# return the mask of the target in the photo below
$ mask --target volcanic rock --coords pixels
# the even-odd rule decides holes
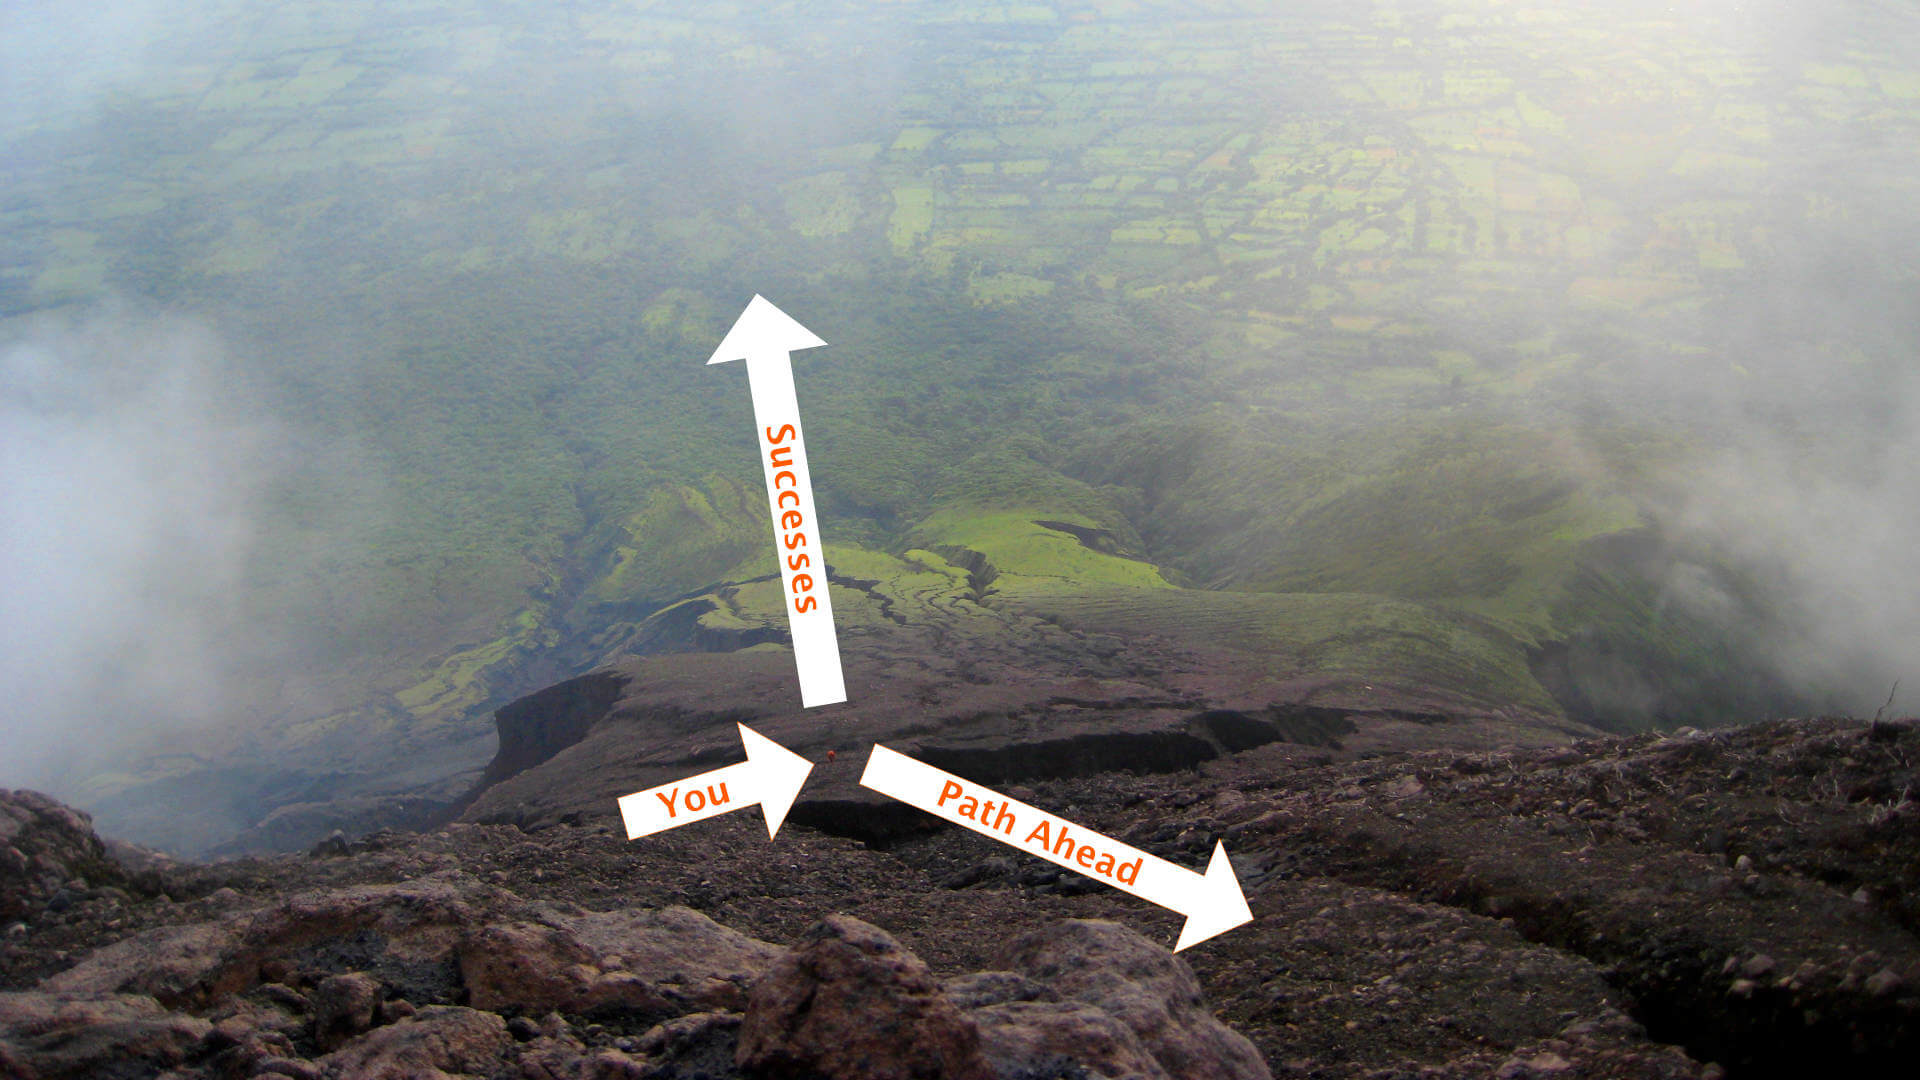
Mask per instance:
[[[940,884],[1009,850],[969,831],[930,825],[874,845],[790,821],[771,845],[756,814],[731,814],[633,842],[598,824],[473,824],[355,839],[345,855],[143,865],[155,889],[60,881],[66,895],[0,936],[0,1075],[108,1075],[104,1060],[178,1080],[265,1076],[341,1080],[353,1070],[547,1080],[593,1076],[737,1080],[748,1055],[833,1077],[879,1066],[834,1057],[861,1038],[886,1045],[890,1069],[939,1068],[944,1045],[967,1076],[1023,1077],[1238,1075],[1242,1037],[1277,1077],[1468,1079],[1504,1075],[1599,1080],[1771,1080],[1821,1071],[1893,1076],[1920,1051],[1920,818],[1908,793],[1920,785],[1920,726],[1816,719],[1673,737],[1607,738],[1560,746],[1307,758],[1262,745],[1182,773],[1068,775],[1005,786],[1018,798],[1197,870],[1215,838],[1226,840],[1255,920],[1172,958],[1180,917],[1105,887],[1070,892],[1031,878],[1032,858],[953,890]],[[918,1044],[878,1036],[887,1029],[932,1032]],[[494,970],[482,947],[527,966]]]
[[[0,790],[0,920],[28,919],[69,890],[69,883],[83,890],[92,886],[125,883],[126,874],[108,856],[87,815],[34,790]]]
[[[1169,1077],[1179,1080],[1268,1080],[1271,1074],[1252,1043],[1218,1022],[1204,1007],[1201,991],[1192,969],[1182,960],[1128,928],[1103,920],[1071,920],[1052,924],[1014,940],[1004,955],[1005,964],[1034,982],[1049,987],[1065,1001],[1085,1005],[1111,1016],[1138,1038],[1138,1042]],[[1077,1028],[1090,1022],[1084,1011],[1053,1013]],[[1001,1009],[1046,1014],[1036,1006],[1008,1005]]]
[[[981,1008],[972,1012],[996,1078],[1042,1075],[1075,1076],[1089,1074],[1113,1080],[1168,1080],[1168,1076],[1131,1028],[1107,1012],[1091,1006],[1064,1002],[1015,1002]]]
[[[76,1080],[141,1071],[151,1074],[186,1061],[213,1030],[212,1023],[167,1010],[150,996],[25,992],[0,994],[0,1075],[37,1080]]]
[[[264,908],[198,924],[159,928],[112,944],[46,982],[50,989],[73,993],[148,993],[171,1007],[198,1008],[261,983],[263,969],[278,963],[321,976],[365,968],[403,987],[426,983],[429,995],[451,983],[450,953],[473,927],[485,925],[514,898],[458,871],[444,871],[416,881],[299,893]]]
[[[1143,630],[1121,639],[1074,628],[1054,613],[956,596],[901,595],[899,586],[835,578],[849,607],[886,619],[885,635],[848,634],[841,653],[850,694],[825,725],[795,709],[791,656],[774,651],[609,654],[605,667],[518,700],[495,713],[499,749],[477,784],[453,808],[462,820],[536,827],[613,817],[616,798],[741,758],[738,722],[821,764],[793,807],[790,822],[886,842],[927,827],[915,813],[859,787],[857,757],[874,741],[986,785],[1117,772],[1177,773],[1238,753],[1276,745],[1355,751],[1386,745],[1483,746],[1495,741],[1561,744],[1599,731],[1545,712],[1427,688],[1295,684],[1276,679],[1266,658]],[[827,765],[828,751],[856,758],[837,768]]]
[[[316,988],[311,1000],[315,1041],[323,1048],[332,1049],[374,1026],[385,990],[379,980],[361,971],[326,977]]]
[[[978,1028],[946,996],[923,962],[881,929],[848,916],[832,914],[808,930],[798,945],[753,988],[740,1032],[736,1063],[750,1074],[769,1077],[816,1074],[831,1080],[994,1080],[982,1052]]]
[[[446,1074],[490,1077],[499,1066],[512,1042],[503,1019],[493,1013],[457,1006],[431,1006],[395,1024],[375,1030],[318,1060],[323,1069],[337,1077],[391,1078],[436,1077]]]
[[[472,1005],[480,1008],[588,1014],[611,1012],[654,1018],[707,1010],[738,1011],[746,1008],[748,987],[782,954],[780,949],[737,933],[684,906],[657,911],[633,910],[567,915],[549,910],[540,912],[540,921],[505,922],[477,928],[459,947],[460,971]]]

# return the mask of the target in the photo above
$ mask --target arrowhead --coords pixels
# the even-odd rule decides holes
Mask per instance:
[[[1192,909],[1185,912],[1188,917],[1174,950],[1178,952],[1253,920],[1252,914],[1222,844],[1217,842],[1202,884],[1195,891],[1190,902]]]
[[[737,724],[749,762],[756,774],[758,799],[767,825],[770,839],[776,836],[778,831],[813,767],[811,762],[742,724]]]
[[[802,349],[822,346],[826,343],[764,298],[756,294],[719,345],[708,364],[717,364],[771,352],[789,353]]]

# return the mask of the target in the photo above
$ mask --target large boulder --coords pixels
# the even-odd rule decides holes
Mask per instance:
[[[1018,1077],[1055,1075],[1072,1076],[1089,1074],[1108,1080],[1169,1080],[1168,1075],[1131,1029],[1110,1014],[1093,1006],[1068,1002],[1014,1002],[981,1008],[970,1014],[976,1022],[996,1076],[1008,1080]]]
[[[879,928],[846,915],[832,915],[813,926],[752,990],[740,1033],[735,1062],[750,1075],[766,1077],[815,1076],[829,1080],[993,1080],[994,1074],[983,1057],[978,1027],[948,998],[922,961]]]
[[[334,984],[328,998],[350,1003],[326,1023],[347,1025],[339,1034],[352,1034],[353,1019],[378,1002],[360,983],[381,986],[381,994],[423,1004],[462,1003],[490,1011],[608,1013],[652,1021],[695,1011],[743,1011],[749,988],[783,951],[724,927],[685,907],[585,913],[526,901],[453,870],[397,884],[355,886],[296,894],[276,904],[192,925],[157,928],[104,947],[46,982],[46,988],[70,994],[146,994],[173,1008],[199,1010],[268,981],[292,979],[314,985],[361,972],[360,981]]]
[[[350,972],[328,977],[318,984],[309,998],[313,1039],[318,1045],[329,1050],[339,1046],[375,1026],[385,989],[378,980],[364,972]]]
[[[784,951],[739,933],[687,908],[675,906],[660,910],[628,910],[570,915],[544,909],[537,919],[502,923],[477,929],[459,948],[460,970],[473,1007],[539,1013],[551,1010],[583,1014],[615,1013],[658,1019],[698,1011],[741,1011],[747,1006],[748,989]]]
[[[372,1031],[318,1060],[326,1075],[347,1080],[441,1080],[445,1077],[490,1077],[499,1069],[513,1042],[504,1019],[492,1013],[458,1006],[429,1006],[416,1015]]]
[[[979,1008],[974,1015],[1006,1045],[1017,1042],[1041,1053],[1074,1046],[1076,1040],[1096,1040],[1116,1064],[1127,1062],[1128,1045],[1086,1011],[1062,1006],[1083,1006],[1107,1015],[1133,1034],[1165,1076],[1178,1080],[1270,1080],[1270,1071],[1251,1042],[1223,1025],[1206,1009],[1196,976],[1182,959],[1124,926],[1103,920],[1071,920],[1049,924],[1011,942],[1001,959],[1008,968],[1059,997],[1060,1006],[1015,1002]],[[1129,1064],[1142,1075],[1157,1075]]]
[[[70,993],[131,993],[151,995],[169,1007],[197,1009],[261,983],[264,969],[286,966],[316,979],[353,970],[367,970],[416,1000],[439,1000],[457,988],[452,956],[463,938],[522,901],[457,871],[446,871],[398,884],[355,886],[296,894],[276,904],[213,921],[147,931],[99,949],[77,965],[46,980],[46,989]]]
[[[1228,1029],[1206,1010],[1192,969],[1164,948],[1117,924],[1098,920],[1054,923],[1010,943],[1003,970],[976,973],[936,984],[921,961],[882,930],[838,914],[820,922],[752,988],[735,1060],[750,1076],[815,1076],[833,1080],[1017,1080],[1034,1077],[1096,1076],[1112,1080],[1271,1080],[1267,1066],[1249,1041]]]
[[[0,790],[0,920],[15,920],[35,916],[69,881],[88,886],[124,883],[125,874],[110,858],[87,815],[34,790]]]
[[[947,995],[970,1014],[980,1029],[988,1060],[999,1078],[1090,1074],[1109,1080],[1168,1080],[1167,1075],[1131,1028],[1101,1009],[1083,1003],[1062,1001],[1053,989],[1012,971],[982,971],[947,980]]]
[[[151,1075],[180,1064],[201,1051],[213,1027],[208,1021],[167,1011],[151,997],[135,995],[77,995],[34,991],[0,994],[0,1075],[28,1080],[68,1080],[121,1075]]]

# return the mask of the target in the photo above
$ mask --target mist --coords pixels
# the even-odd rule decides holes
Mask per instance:
[[[1803,423],[1777,426],[1773,407],[1719,426],[1728,434],[1698,460],[1662,476],[1666,523],[1675,535],[1720,554],[1759,583],[1765,661],[1824,710],[1865,716],[1891,703],[1894,716],[1912,712],[1915,666],[1920,663],[1920,490],[1920,377],[1891,377],[1841,408],[1803,414]],[[1671,601],[1717,619],[1750,619],[1756,613],[1705,582],[1710,576],[1679,571],[1668,587]]]
[[[7,688],[3,727],[10,781],[63,790],[119,744],[232,717],[235,678],[243,665],[260,662],[262,635],[249,628],[246,569],[257,539],[262,496],[275,481],[286,433],[257,407],[234,376],[235,362],[209,328],[191,319],[120,312],[72,320],[40,319],[0,341],[0,594],[0,686]]]
[[[1053,519],[1056,497],[1209,585],[1407,594],[1542,628],[1556,582],[1524,582],[1509,594],[1408,577],[1433,535],[1384,529],[1386,571],[1327,569],[1406,490],[1425,497],[1416,433],[1483,438],[1488,491],[1523,490],[1539,470],[1632,510],[1502,522],[1529,553],[1441,550],[1441,562],[1577,563],[1595,532],[1644,530],[1664,544],[1655,604],[1738,637],[1749,650],[1724,677],[1780,680],[1804,707],[1872,712],[1897,678],[1920,692],[1920,378],[1919,15],[1878,3],[1329,3],[695,6],[484,2],[421,7],[211,0],[183,5],[10,4],[0,15],[0,458],[6,781],[140,798],[128,774],[172,752],[364,779],[464,768],[487,754],[492,708],[597,662],[638,613],[713,585],[763,524],[721,507],[751,473],[746,403],[699,364],[746,297],[762,291],[835,344],[804,362],[823,500],[864,543],[902,543],[951,491]],[[1272,490],[1308,462],[1323,468],[1325,497],[1377,480],[1348,514],[1298,542]],[[1155,466],[1135,473],[1064,466],[1109,432]],[[974,484],[967,462],[1016,460],[1025,472]],[[1198,430],[1234,448],[1209,457],[1162,433]]]
[[[1779,200],[1837,207],[1816,231],[1776,242],[1723,297],[1699,310],[1652,323],[1616,318],[1608,331],[1629,342],[1677,336],[1700,347],[1685,358],[1631,344],[1572,395],[1586,416],[1672,432],[1687,449],[1651,474],[1613,475],[1607,482],[1632,493],[1686,554],[1679,557],[1666,586],[1665,601],[1756,637],[1755,678],[1778,676],[1816,710],[1869,716],[1886,705],[1894,683],[1913,689],[1920,652],[1920,507],[1920,296],[1910,251],[1920,231],[1920,210],[1900,177],[1920,176],[1920,139],[1894,146],[1881,134],[1842,128],[1824,134],[1803,149],[1791,186],[1770,193]],[[1727,569],[1744,578],[1749,596],[1728,595]],[[1902,692],[1892,706],[1912,712],[1914,698]]]

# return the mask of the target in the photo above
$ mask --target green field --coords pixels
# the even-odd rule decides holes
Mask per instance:
[[[1434,659],[1455,652],[1487,694],[1556,707],[1528,671],[1533,651],[1584,634],[1662,658],[1679,686],[1660,709],[1607,713],[1611,725],[1717,721],[1770,595],[1758,563],[1679,528],[1674,493],[1748,415],[1700,409],[1703,400],[1849,409],[1855,397],[1798,393],[1790,379],[1830,370],[1869,399],[1912,363],[1905,337],[1885,331],[1887,297],[1914,296],[1913,211],[1920,199],[1920,83],[1897,10],[1868,7],[1842,32],[1769,52],[1716,13],[1674,15],[1664,3],[1503,2],[830,4],[741,12],[650,4],[340,3],[311,8],[230,0],[156,38],[138,75],[1,113],[0,317],[22,339],[161,310],[201,320],[244,365],[261,406],[320,453],[293,455],[272,474],[244,577],[252,617],[299,624],[281,668],[247,686],[242,709],[321,762],[375,733],[396,750],[485,735],[490,707],[600,658],[609,633],[678,600],[773,570],[743,375],[702,363],[747,298],[762,292],[832,343],[795,361],[827,537],[867,560],[956,547],[986,553],[1028,603],[1123,627],[1139,590],[1177,591],[1204,622],[1309,670],[1459,680]],[[1667,604],[1663,574],[1684,563],[1753,607],[1731,621]],[[1774,303],[1842,258],[1877,275],[1794,314]],[[1607,555],[1618,537],[1670,538],[1651,563]],[[1105,531],[1120,554],[1091,550],[1035,519]],[[1836,413],[1807,412],[1781,439],[1814,438]],[[956,573],[931,555],[913,573]]]

